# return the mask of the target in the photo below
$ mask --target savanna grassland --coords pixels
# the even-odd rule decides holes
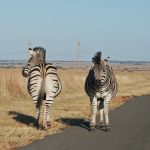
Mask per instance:
[[[46,136],[54,133],[59,132],[67,126],[71,120],[78,121],[82,119],[89,119],[90,115],[90,107],[88,98],[85,94],[84,89],[84,82],[88,71],[85,69],[65,69],[67,70],[59,69],[58,71],[62,84],[63,88],[61,94],[56,98],[51,112],[51,116],[52,128],[46,131],[41,130],[37,130],[34,123],[35,121],[35,108],[33,104],[32,100],[27,91],[26,85],[27,83],[27,79],[22,77],[21,69],[0,69],[0,131],[0,149],[5,150],[14,149],[17,147],[30,143],[35,140],[40,139]],[[150,71],[115,71],[119,86],[119,91],[117,96],[112,102],[110,107],[113,109],[128,101],[130,96],[138,96],[150,93]]]

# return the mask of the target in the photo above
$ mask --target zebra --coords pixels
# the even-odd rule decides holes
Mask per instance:
[[[40,47],[35,47],[34,49],[30,48],[29,49],[31,56],[28,61],[26,65],[23,69],[22,71],[22,75],[25,77],[28,77],[28,81],[27,86],[28,91],[32,98],[36,108],[37,116],[36,116],[38,127],[41,129],[47,129],[51,127],[49,115],[51,108],[52,105],[55,97],[59,95],[61,91],[62,87],[61,82],[58,76],[56,67],[52,66],[54,65],[50,63],[46,63],[45,58],[46,51],[44,48]]]
[[[100,127],[106,131],[108,131],[110,130],[109,117],[109,105],[113,97],[116,96],[118,89],[118,84],[112,68],[108,63],[108,59],[101,60],[101,52],[97,52],[93,58],[92,59],[94,66],[90,69],[85,81],[85,86],[84,86],[86,94],[88,95],[90,100],[91,106],[91,118],[89,130],[92,131],[96,130],[95,129],[96,121],[96,116],[97,110],[99,110],[100,116]]]

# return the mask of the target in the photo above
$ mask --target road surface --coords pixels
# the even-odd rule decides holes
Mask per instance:
[[[110,116],[111,130],[110,132],[106,132],[98,128],[93,132],[89,132],[87,129],[88,123],[83,121],[84,120],[76,119],[63,118],[61,119],[65,122],[73,125],[73,127],[64,130],[62,133],[49,136],[42,140],[36,141],[33,143],[17,150],[150,150],[150,96],[142,96],[140,97],[135,97],[129,102],[114,110],[110,112]]]

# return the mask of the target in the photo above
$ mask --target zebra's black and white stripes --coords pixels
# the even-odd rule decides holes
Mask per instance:
[[[93,63],[94,65],[90,70],[87,76],[85,83],[85,91],[88,96],[89,96],[91,104],[92,109],[91,116],[90,129],[93,130],[94,130],[96,123],[96,118],[97,108],[99,109],[100,113],[100,125],[104,127],[105,127],[106,130],[110,129],[109,118],[109,104],[114,96],[116,95],[118,87],[117,81],[114,74],[112,69],[108,64],[106,60],[101,60],[101,52],[98,52],[93,58]]]
[[[27,88],[29,93],[32,97],[34,103],[36,107],[37,114],[37,118],[39,127],[47,129],[50,124],[49,115],[49,113],[55,97],[60,93],[62,87],[61,84],[60,80],[57,73],[57,69],[50,63],[46,63],[45,60],[45,54],[42,54],[46,52],[45,51],[43,48],[39,47],[32,50],[34,51],[30,54],[33,54],[29,60],[25,68],[24,67],[22,73],[26,78],[28,75],[28,84]]]

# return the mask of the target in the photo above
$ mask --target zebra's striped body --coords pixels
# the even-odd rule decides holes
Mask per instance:
[[[106,128],[104,129],[109,129],[109,116],[108,118],[109,110],[109,104],[114,96],[116,95],[118,86],[117,83],[115,76],[112,69],[107,63],[106,61],[101,60],[101,52],[97,53],[93,59],[94,66],[93,66],[89,72],[85,82],[85,91],[88,96],[89,96],[91,104],[92,110],[91,120],[90,124],[92,131],[95,127],[96,122],[96,118],[97,108],[98,108],[100,112],[100,125],[104,127],[104,124]]]
[[[34,103],[36,107],[37,113],[37,118],[39,127],[44,128],[48,128],[50,120],[49,119],[49,113],[55,97],[60,94],[61,88],[61,83],[59,78],[57,74],[57,70],[51,63],[47,63],[44,61],[38,63],[37,59],[34,59],[31,57],[28,62],[25,68],[22,70],[23,76],[28,76],[28,84],[27,88],[29,93],[32,97]],[[38,60],[42,60],[40,59],[38,58]],[[34,64],[35,62],[35,66]]]

